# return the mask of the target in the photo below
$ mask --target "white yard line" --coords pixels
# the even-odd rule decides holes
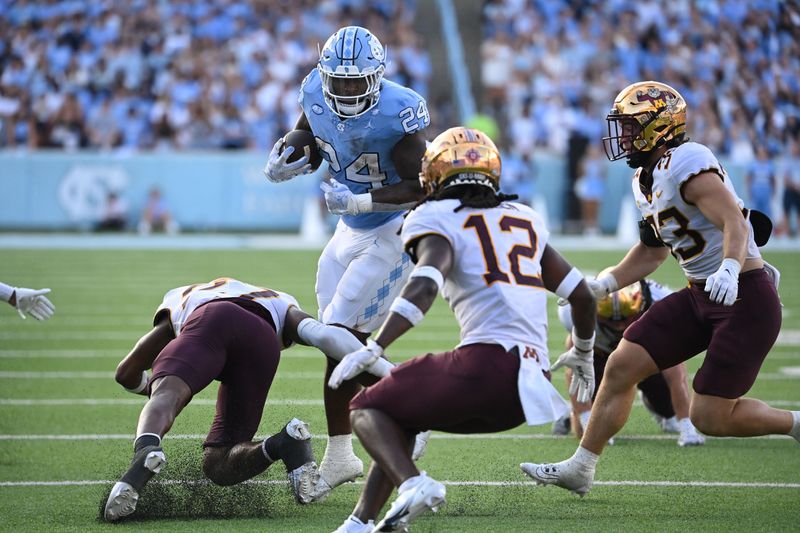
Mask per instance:
[[[657,481],[635,480],[612,480],[608,481],[594,481],[593,486],[614,486],[700,488],[739,488],[800,489],[800,483],[750,482],[700,481]],[[67,480],[63,481],[10,481],[0,482],[0,487],[54,487],[108,485],[115,482],[112,480]],[[535,481],[450,481],[446,480],[441,482],[448,486],[471,487],[495,487],[499,488],[516,487],[536,487]],[[288,481],[276,480],[251,480],[243,483],[255,485],[285,485]],[[185,483],[180,480],[165,480],[152,482],[156,484],[172,485]],[[355,485],[363,485],[365,481],[355,481]],[[194,482],[200,484],[209,483],[204,480]]]
[[[82,441],[105,440],[133,440],[134,434],[0,434],[0,441]],[[571,435],[559,436],[548,433],[517,434],[511,433],[489,434],[458,434],[434,433],[431,438],[437,440],[552,440],[575,439]],[[622,434],[614,437],[619,440],[644,441],[677,441],[678,434]],[[168,434],[164,440],[198,440],[206,438],[206,434]],[[757,437],[747,437],[747,439],[774,440],[790,439],[785,435],[770,435]],[[320,440],[327,440],[327,435],[321,434],[313,434],[312,438]],[[730,440],[736,438],[730,437],[706,437],[713,440]]]

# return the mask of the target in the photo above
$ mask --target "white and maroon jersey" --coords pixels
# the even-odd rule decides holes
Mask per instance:
[[[156,312],[156,318],[165,310],[169,312],[169,317],[176,337],[180,334],[181,329],[193,311],[201,305],[213,300],[233,298],[244,298],[252,300],[266,309],[272,317],[279,340],[283,338],[283,329],[286,315],[290,307],[299,307],[297,300],[289,294],[252,285],[230,278],[219,278],[207,283],[190,285],[176,288],[167,292]]]
[[[632,182],[633,191],[636,204],[645,219],[654,229],[663,242],[668,245],[688,278],[705,279],[718,270],[723,258],[723,232],[704,216],[700,209],[684,200],[682,192],[683,186],[693,177],[707,171],[718,174],[740,208],[744,207],[744,202],[737,195],[727,174],[711,151],[704,145],[692,142],[687,142],[665,152],[653,170],[651,195],[641,191],[639,180],[642,170],[638,169]],[[760,254],[750,231],[746,258],[759,258]]]
[[[454,255],[454,264],[442,287],[442,294],[454,312],[461,329],[461,345],[476,343],[502,344],[507,351],[520,344],[531,347],[542,356],[547,355],[547,294],[541,278],[541,255],[548,241],[549,233],[541,216],[525,205],[507,202],[495,208],[485,209],[464,208],[454,213],[460,202],[453,199],[426,202],[409,214],[403,225],[401,236],[405,246],[425,234],[438,234],[450,242]]]

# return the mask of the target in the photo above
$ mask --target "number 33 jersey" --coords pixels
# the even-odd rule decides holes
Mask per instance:
[[[319,73],[315,67],[303,81],[300,91],[299,102],[315,136],[320,151],[329,164],[329,175],[346,186],[356,195],[389,185],[401,182],[391,157],[393,148],[406,134],[413,134],[428,127],[430,120],[425,100],[412,90],[387,80],[382,80],[379,102],[372,109],[360,116],[343,119],[334,113],[324,101]],[[377,227],[402,214],[400,211],[341,216],[344,223],[353,228],[366,229]]]
[[[541,276],[541,256],[550,236],[540,215],[527,206],[509,201],[491,209],[462,208],[457,212],[453,211],[461,204],[457,199],[426,202],[410,213],[404,222],[401,235],[405,248],[413,257],[414,245],[420,237],[433,234],[441,236],[449,241],[454,255],[454,264],[442,288],[442,294],[454,312],[461,329],[461,346],[476,343],[502,344],[506,350],[521,343],[533,348],[543,357],[547,355],[547,322],[546,295]]]
[[[683,187],[692,178],[704,172],[710,172],[718,175],[740,208],[744,206],[743,200],[738,197],[727,174],[711,151],[702,144],[688,142],[666,151],[653,170],[651,191],[644,191],[640,185],[641,168],[636,171],[632,184],[635,201],[644,218],[654,229],[659,237],[671,249],[688,279],[706,279],[718,269],[723,258],[723,232],[704,216],[700,209],[683,198]],[[747,249],[747,258],[761,257],[750,230]]]

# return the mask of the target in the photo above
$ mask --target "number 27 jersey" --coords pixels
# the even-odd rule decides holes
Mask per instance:
[[[324,100],[319,73],[316,67],[304,80],[300,90],[299,102],[315,136],[320,151],[329,164],[329,172],[332,178],[345,185],[356,195],[401,182],[391,157],[393,148],[406,135],[422,131],[431,123],[425,100],[414,91],[388,80],[382,80],[379,102],[372,108],[361,116],[343,119],[334,113]],[[401,215],[401,211],[343,215],[342,219],[350,228],[367,229],[377,227]]]
[[[540,215],[527,206],[509,201],[489,210],[465,208],[453,212],[461,203],[457,200],[427,201],[410,213],[404,222],[401,237],[407,248],[422,236],[433,234],[439,235],[449,240],[454,256],[454,264],[442,288],[442,294],[454,312],[461,329],[461,345],[477,343],[502,344],[506,350],[521,343],[533,348],[542,356],[547,356],[547,294],[541,278],[541,256],[550,236]]]

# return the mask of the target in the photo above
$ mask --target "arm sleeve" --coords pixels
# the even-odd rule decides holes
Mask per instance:
[[[298,335],[304,342],[319,349],[328,357],[340,361],[348,354],[359,350],[364,346],[353,334],[343,328],[324,324],[312,318],[306,318],[300,322],[297,329]],[[382,378],[395,366],[387,360],[380,358],[367,370],[372,374]]]

